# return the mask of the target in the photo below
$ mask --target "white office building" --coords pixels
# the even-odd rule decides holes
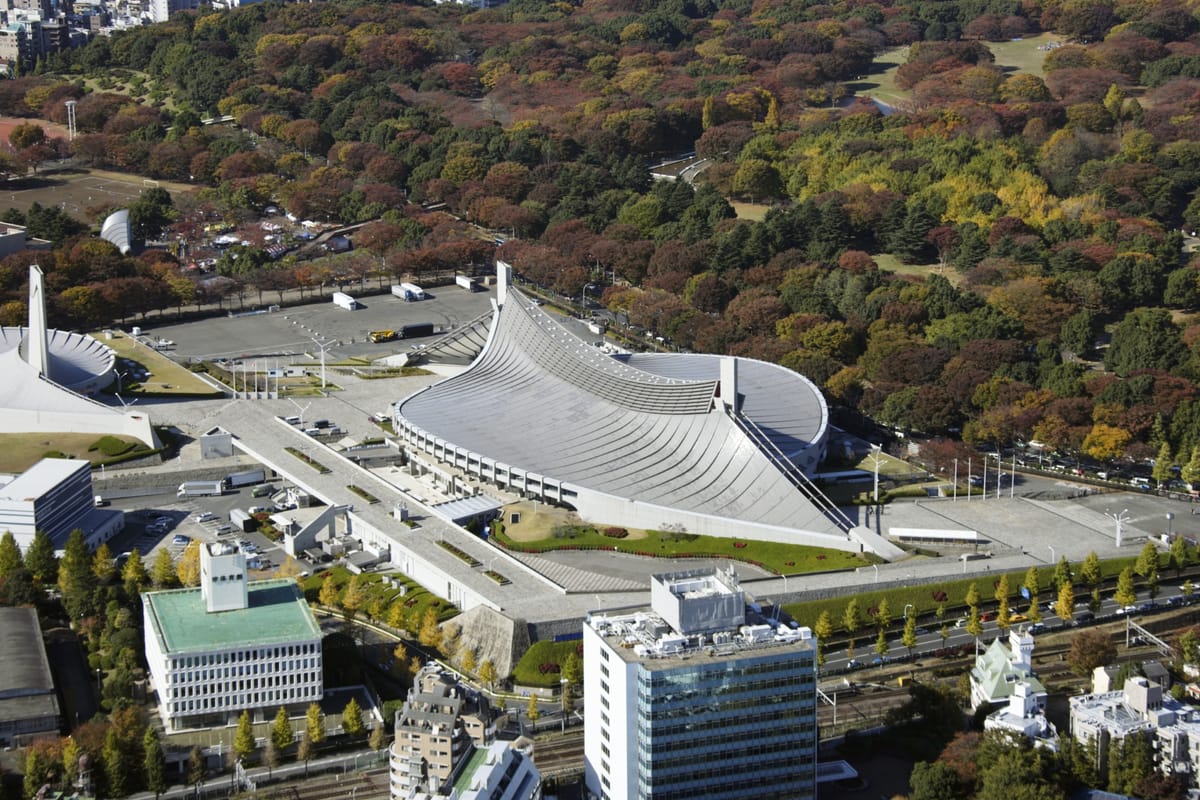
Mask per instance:
[[[83,531],[88,548],[94,549],[124,528],[124,513],[118,510],[95,508],[90,462],[79,459],[46,458],[39,461],[20,475],[0,475],[0,532],[11,531],[20,549],[27,550],[38,528],[46,532],[57,550],[63,548],[72,531],[77,528]]]
[[[296,713],[323,695],[321,631],[295,580],[283,579],[247,582],[245,555],[238,553],[221,554],[205,546],[201,548],[201,587],[143,594],[146,654],[163,722],[168,731],[230,723],[246,709],[257,719],[269,719],[280,705]]]
[[[651,607],[591,614],[584,624],[585,742],[585,779],[588,793],[604,800],[674,800],[740,798],[799,800],[815,797],[817,748],[816,639],[808,628],[795,629],[758,617],[749,609],[735,574],[707,569],[653,576],[651,587]]]

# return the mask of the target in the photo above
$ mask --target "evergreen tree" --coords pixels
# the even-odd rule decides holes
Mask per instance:
[[[29,547],[25,554],[25,564],[34,577],[44,588],[56,583],[58,575],[58,559],[52,542],[44,530],[37,529]]]
[[[6,531],[0,539],[0,579],[7,579],[13,576],[17,571],[25,568],[23,557],[13,535],[10,531]]]
[[[114,728],[109,728],[105,741],[102,753],[103,770],[109,795],[113,797],[125,797],[130,793],[129,776],[129,766],[126,760],[124,751]]]
[[[828,610],[823,610],[818,617],[813,628],[817,641],[817,652],[816,654],[818,666],[823,666],[825,662],[825,648],[827,643],[832,635],[833,629],[832,621]]]
[[[1172,472],[1173,460],[1171,447],[1169,442],[1163,441],[1158,451],[1156,459],[1151,471],[1151,476],[1160,488],[1164,486],[1172,477]]]
[[[148,725],[142,740],[143,760],[143,769],[146,779],[146,788],[154,793],[156,799],[168,788],[165,759],[160,743],[158,735],[153,725]]]
[[[876,607],[875,620],[875,626],[881,630],[887,629],[891,622],[891,614],[887,597],[881,598]]]
[[[1188,483],[1194,491],[1200,483],[1200,447],[1193,447],[1189,461],[1182,467],[1181,478]]]
[[[371,731],[368,741],[368,746],[375,751],[380,751],[386,746],[386,733],[382,725],[377,725]]]
[[[29,798],[35,797],[39,790],[51,778],[52,765],[44,749],[39,747],[32,747],[27,750],[24,765],[24,797]]]
[[[92,569],[92,557],[86,545],[82,530],[76,529],[71,532],[65,547],[63,556],[59,566],[58,586],[61,593],[63,604],[72,622],[95,614],[94,593],[96,582]]]

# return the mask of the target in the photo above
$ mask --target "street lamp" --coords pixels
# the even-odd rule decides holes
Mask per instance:
[[[1174,517],[1174,513],[1169,512],[1165,514],[1167,522],[1167,535],[1169,541],[1172,534],[1172,522]]]
[[[1118,514],[1104,512],[1106,516],[1113,520],[1115,524],[1116,542],[1116,547],[1121,547],[1123,543],[1123,524],[1128,521],[1128,509],[1124,509]]]
[[[879,578],[879,569],[877,564],[870,565],[873,567],[875,575],[874,576],[875,580],[873,581],[878,584]]]
[[[1051,564],[1056,563],[1056,557],[1055,548],[1050,545],[1046,545],[1050,551],[1051,555]]]
[[[560,678],[562,701],[562,733],[565,734],[566,721],[567,715],[567,705],[568,679],[564,677]]]
[[[913,604],[910,603],[905,605],[904,610],[904,614],[903,614],[906,624],[908,619],[910,609],[914,608]]]

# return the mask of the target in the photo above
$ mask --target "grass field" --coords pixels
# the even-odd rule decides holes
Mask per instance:
[[[123,332],[114,331],[110,339],[102,332],[94,332],[92,336],[110,347],[121,357],[140,364],[150,374],[147,380],[132,386],[127,382],[121,394],[130,396],[149,395],[184,395],[188,396],[205,395],[219,396],[220,392],[188,370],[156,351],[138,342]]]
[[[911,98],[910,92],[897,88],[895,78],[898,68],[907,61],[910,48],[906,46],[885,51],[874,61],[872,72],[863,80],[852,83],[848,86],[855,95],[868,95],[889,106],[901,106]],[[1043,63],[1046,53],[1038,47],[1059,40],[1053,34],[1044,33],[1036,36],[1007,42],[987,43],[995,58],[996,65],[1008,73],[1025,72],[1044,78]]]
[[[943,268],[936,264],[905,264],[891,254],[876,254],[871,256],[880,269],[897,274],[927,277],[934,274],[939,274],[946,278],[952,285],[958,285],[962,279],[962,275],[956,270],[951,267]]]
[[[89,461],[95,464],[108,459],[99,449],[90,451],[101,436],[95,433],[16,433],[12,434],[0,434],[0,472],[11,473],[22,472],[44,457],[48,453],[60,453],[65,456]],[[124,441],[141,445],[134,437],[115,437]]]
[[[762,221],[766,214],[773,206],[769,205],[759,204],[735,201],[730,201],[730,205],[734,208],[737,218],[753,221]]]

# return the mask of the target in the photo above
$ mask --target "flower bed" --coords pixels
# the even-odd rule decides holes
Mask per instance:
[[[370,504],[375,504],[380,502],[379,499],[366,490],[355,485],[349,485],[346,488],[363,499]]]
[[[293,447],[285,447],[284,450],[303,462],[321,474],[329,474],[331,470],[319,462],[318,462],[303,452]]]
[[[457,557],[465,563],[472,567],[480,566],[482,562],[476,559],[472,556],[449,542],[441,541],[438,543],[441,547]]]
[[[489,569],[484,572],[485,575],[500,585],[507,585],[512,582],[507,577],[500,573]]]

